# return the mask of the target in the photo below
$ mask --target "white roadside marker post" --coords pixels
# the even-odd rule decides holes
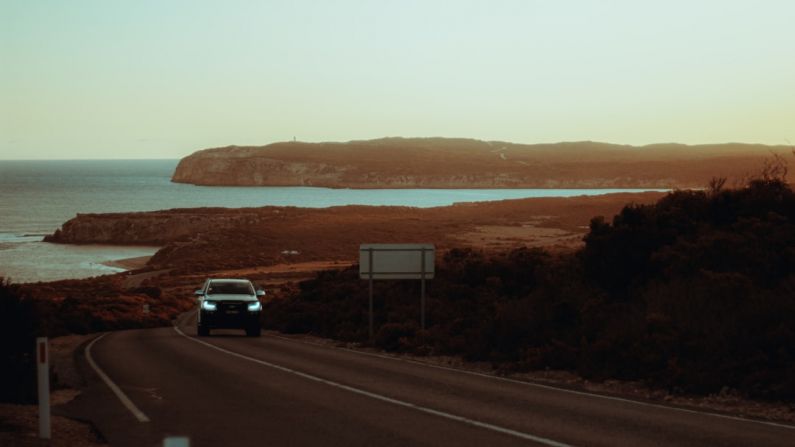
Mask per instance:
[[[47,337],[38,337],[37,342],[36,354],[37,362],[38,388],[39,418],[39,437],[45,439],[51,439],[50,403],[49,368],[49,358],[48,341]]]

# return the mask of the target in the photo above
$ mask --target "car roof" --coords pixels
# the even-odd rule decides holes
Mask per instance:
[[[231,278],[210,278],[209,281],[212,282],[220,281],[227,282],[242,282],[247,283],[251,281],[247,279]]]

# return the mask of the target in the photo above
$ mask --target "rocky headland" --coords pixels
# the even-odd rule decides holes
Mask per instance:
[[[356,259],[360,243],[433,242],[441,249],[464,246],[497,250],[520,245],[546,247],[550,249],[567,249],[578,247],[592,217],[597,215],[612,216],[628,203],[651,203],[665,193],[643,193],[625,193],[565,198],[538,198],[462,204],[433,208],[348,206],[319,209],[290,207],[268,207],[237,209],[215,208],[180,209],[149,212],[97,214],[81,214],[63,224],[62,228],[46,238],[48,242],[78,244],[157,245],[163,247],[147,262],[150,268],[184,268],[188,271],[203,271],[289,263]]]
[[[263,146],[232,146],[202,150],[182,159],[172,178],[173,182],[220,186],[310,186],[340,188],[701,188],[713,177],[724,177],[738,182],[757,172],[763,161],[774,153],[790,153],[788,147],[740,144],[689,145],[665,144],[634,146],[587,142],[547,144],[517,144],[505,142],[442,138],[386,138],[374,140],[326,143],[281,142]]]
[[[210,208],[196,208],[194,209],[177,209],[147,212],[88,214],[80,214],[66,222],[52,234],[44,237],[44,242],[80,244],[145,245],[163,245],[169,242],[198,237],[205,232],[221,232],[248,225],[260,223],[261,211],[242,209]]]

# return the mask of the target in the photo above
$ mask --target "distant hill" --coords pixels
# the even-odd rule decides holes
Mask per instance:
[[[337,188],[683,188],[704,187],[711,178],[718,176],[739,180],[758,172],[771,153],[785,154],[791,152],[789,147],[730,143],[704,145],[658,144],[637,147],[594,142],[567,142],[552,144],[517,144],[505,142],[447,138],[385,138],[374,140],[318,143],[284,142],[261,146],[232,146],[202,150],[182,159],[172,178],[173,182],[220,186],[317,186]]]

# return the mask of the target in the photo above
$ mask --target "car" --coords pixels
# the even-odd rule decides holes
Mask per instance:
[[[244,329],[247,336],[256,337],[261,336],[261,328],[260,317],[262,306],[259,298],[266,294],[262,289],[255,289],[254,285],[248,279],[226,279],[208,278],[202,288],[195,292],[198,300],[197,327],[198,336],[209,336],[211,329]]]

